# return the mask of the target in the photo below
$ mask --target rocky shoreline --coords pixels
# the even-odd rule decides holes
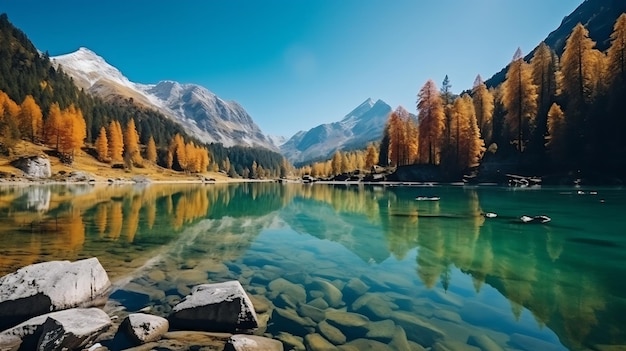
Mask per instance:
[[[73,262],[65,261],[52,261],[27,266],[0,278],[0,331],[0,350],[83,350],[98,351],[111,350],[106,345],[117,345],[129,350],[149,350],[153,349],[184,350],[192,349],[245,351],[283,350],[283,345],[280,341],[252,334],[260,325],[252,302],[238,281],[198,285],[183,299],[174,306],[168,318],[144,313],[129,313],[107,302],[111,289],[111,283],[106,272],[96,257]]]

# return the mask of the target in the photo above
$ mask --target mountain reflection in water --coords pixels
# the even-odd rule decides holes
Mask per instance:
[[[343,246],[341,255],[354,255],[365,267],[412,267],[413,277],[386,278],[403,280],[398,291],[410,294],[403,284],[415,279],[429,292],[424,295],[437,300],[439,292],[459,295],[465,301],[460,315],[465,322],[496,330],[499,319],[479,318],[477,313],[462,314],[472,309],[486,285],[495,289],[508,300],[508,314],[521,324],[526,310],[532,314],[538,335],[545,326],[556,333],[561,344],[570,349],[626,344],[626,298],[621,277],[625,277],[623,223],[620,219],[626,211],[626,195],[622,189],[599,189],[603,202],[596,196],[577,196],[576,192],[563,193],[563,189],[519,190],[491,187],[404,187],[278,184],[272,183],[239,183],[208,185],[151,185],[146,187],[92,185],[0,186],[0,233],[3,243],[0,253],[0,274],[6,274],[28,264],[56,259],[74,260],[94,256],[98,257],[114,282],[128,282],[140,275],[148,262],[169,274],[192,267],[201,267],[207,274],[189,280],[189,284],[229,278],[237,279],[247,270],[241,266],[252,262],[261,270],[275,270],[272,248],[260,245],[266,239],[302,240],[308,236]],[[551,216],[552,222],[546,225],[527,225],[509,220],[523,214]],[[316,252],[292,252],[294,264],[324,256],[325,245]],[[415,201],[416,196],[430,196],[436,194],[441,201]],[[498,212],[497,218],[484,218],[483,212]],[[315,268],[323,271],[323,263],[317,258]],[[467,277],[471,282],[470,288],[464,285]]]

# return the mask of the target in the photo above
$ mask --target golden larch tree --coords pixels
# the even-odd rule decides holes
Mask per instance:
[[[547,125],[548,129],[547,144],[548,153],[553,163],[557,165],[563,165],[566,161],[567,154],[566,131],[566,123],[565,115],[561,108],[558,104],[553,103],[548,113],[548,121]]]
[[[579,23],[575,27],[570,35],[567,39],[561,59],[562,86],[563,94],[568,98],[568,106],[579,109],[591,103],[594,95],[593,87],[596,86],[594,71],[594,61],[598,58],[593,54],[595,43],[589,36],[589,32],[583,25]]]
[[[506,75],[506,79],[503,84],[503,93],[502,102],[506,111],[505,120],[505,124],[510,134],[512,140],[516,145],[519,152],[524,151],[526,141],[532,130],[534,121],[537,111],[537,88],[532,79],[532,71],[530,65],[523,60],[521,51],[518,47]]]
[[[150,163],[155,164],[156,164],[157,160],[157,153],[156,144],[153,137],[151,136],[150,135],[146,149],[146,158]]]
[[[44,140],[49,146],[54,147],[58,152],[59,148],[61,135],[62,123],[62,115],[61,110],[58,103],[55,102],[50,105],[47,117],[44,126]]]
[[[123,153],[124,147],[123,136],[121,127],[120,123],[116,120],[112,120],[109,124],[107,131],[108,137],[108,144],[109,156],[112,162],[119,162],[123,160]]]
[[[377,164],[379,158],[378,149],[373,145],[375,144],[369,143],[366,150],[365,162],[365,166],[367,169],[371,169],[371,167]]]
[[[486,149],[484,140],[481,136],[480,128],[479,128],[476,115],[474,108],[472,104],[472,99],[469,95],[465,95],[462,97],[466,102],[470,111],[469,117],[468,144],[468,167],[474,167],[479,165],[480,160]]]
[[[343,161],[342,157],[341,152],[337,150],[334,154],[331,160],[331,171],[333,175],[337,175],[342,173],[343,167]]]
[[[480,75],[478,75],[475,80],[472,92],[473,103],[478,126],[481,134],[486,143],[488,144],[492,143],[493,131],[494,96],[493,95],[486,86]]]
[[[622,159],[626,159],[626,138],[623,137],[624,130],[626,130],[626,119],[623,114],[626,109],[626,12],[619,16],[619,17],[614,25],[614,29],[611,35],[611,44],[607,52],[606,73],[608,84],[609,119],[607,128],[610,129],[605,136],[615,144],[610,146],[614,149],[623,151],[617,156]]]
[[[408,113],[403,107],[399,106],[390,114],[388,122],[390,135],[389,148],[389,157],[391,165],[398,166],[404,165],[404,154],[407,136],[405,125],[405,119]]]
[[[43,125],[43,115],[41,109],[34,99],[31,95],[27,95],[20,106],[20,128],[22,136],[28,138],[32,143],[40,139],[42,135],[41,136]]]
[[[133,118],[130,118],[127,124],[123,134],[124,146],[124,157],[129,160],[136,164],[140,163],[142,159],[140,154],[139,143],[139,135],[136,129],[135,123]]]
[[[406,133],[405,148],[406,164],[413,164],[417,163],[418,158],[419,142],[419,134],[418,127],[414,118],[407,112],[407,117],[405,123]]]
[[[622,13],[619,17],[614,25],[614,29],[610,37],[611,41],[611,45],[607,52],[607,75],[609,78],[612,85],[616,82],[620,84],[626,84],[626,13]]]
[[[67,161],[71,163],[75,155],[84,145],[84,141],[87,134],[86,127],[86,123],[83,116],[82,111],[72,104],[68,108],[64,109],[61,114],[61,124],[62,126],[61,131],[59,151],[65,157]]]
[[[95,145],[96,151],[98,158],[101,162],[105,162],[107,161],[109,156],[108,143],[107,135],[106,130],[103,125],[100,130],[99,134],[95,142]]]
[[[558,58],[555,52],[542,41],[535,51],[530,61],[533,82],[537,87],[537,112],[534,131],[531,137],[531,142],[535,150],[539,150],[542,154],[545,141],[545,136],[547,132],[547,114],[558,93],[558,81],[557,77],[558,67]]]
[[[436,85],[432,80],[428,80],[420,90],[418,94],[417,108],[418,112],[419,154],[419,161],[422,163],[435,164],[439,163],[441,148],[442,138],[445,126],[445,119],[443,103],[441,95],[437,89]]]
[[[19,105],[12,100],[6,93],[0,90],[0,144],[6,149],[11,150],[20,138],[19,122],[20,109]]]
[[[575,155],[577,160],[584,160],[593,156],[586,154],[586,146],[593,140],[595,129],[599,127],[597,121],[591,124],[590,117],[591,106],[597,96],[600,77],[598,75],[600,55],[595,48],[595,43],[589,36],[589,32],[580,22],[574,28],[567,39],[561,60],[562,92],[566,102],[565,114],[567,118],[567,141],[571,156]]]

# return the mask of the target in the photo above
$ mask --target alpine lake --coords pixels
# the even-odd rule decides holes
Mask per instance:
[[[351,343],[370,349],[407,349],[458,350],[626,350],[626,188],[512,188],[491,186],[320,184],[288,184],[254,182],[221,184],[76,185],[0,185],[0,276],[27,265],[52,260],[71,260],[98,257],[115,287],[109,299],[128,311],[146,310],[164,317],[197,284],[238,280],[254,302],[262,326],[257,332],[283,341],[288,347],[301,348],[303,336],[316,332],[335,345]],[[552,219],[547,223],[522,223],[519,216],[547,215]],[[438,196],[439,201],[416,201],[421,197]],[[485,212],[497,213],[497,217],[487,219]]]

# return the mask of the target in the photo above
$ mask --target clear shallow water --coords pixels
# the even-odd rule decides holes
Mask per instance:
[[[622,189],[547,188],[523,189],[488,187],[386,187],[252,183],[227,185],[153,185],[146,188],[127,186],[52,186],[0,187],[0,275],[28,264],[55,259],[73,260],[97,255],[117,288],[111,297],[131,310],[153,305],[153,313],[166,315],[174,304],[196,284],[238,279],[256,302],[274,307],[259,315],[269,323],[263,331],[285,340],[284,331],[299,337],[312,332],[329,333],[314,309],[302,310],[303,303],[329,312],[328,301],[334,302],[334,308],[357,313],[372,321],[366,326],[344,326],[339,329],[346,339],[367,338],[398,346],[397,327],[401,327],[407,339],[427,347],[439,343],[455,349],[466,343],[476,346],[484,335],[501,348],[527,350],[597,349],[604,345],[626,345],[626,298],[624,278],[626,274],[626,191]],[[553,218],[549,224],[520,224],[518,216],[544,214]],[[330,282],[342,295],[337,299],[324,293],[323,282]],[[441,201],[415,201],[416,196],[440,196]],[[356,293],[352,287],[359,281],[368,291]],[[483,218],[482,212],[498,212],[498,218]],[[303,298],[292,286],[300,286],[306,294]],[[388,334],[381,331],[392,325]]]

